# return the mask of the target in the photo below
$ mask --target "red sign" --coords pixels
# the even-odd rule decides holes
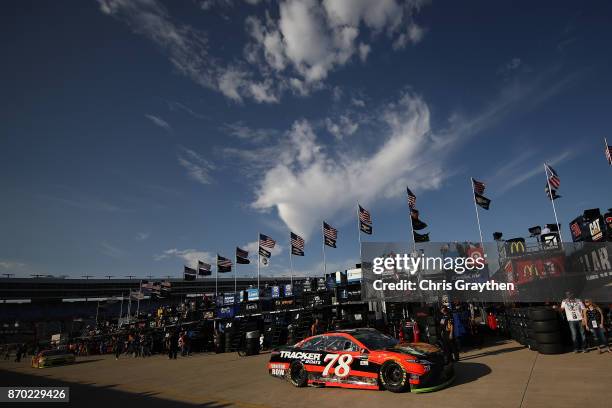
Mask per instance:
[[[557,257],[531,260],[518,260],[515,264],[515,282],[518,284],[524,284],[532,281],[536,279],[546,279],[552,277],[558,277],[564,272],[564,257],[560,256]]]

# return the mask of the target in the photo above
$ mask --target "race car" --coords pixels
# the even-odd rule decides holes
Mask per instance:
[[[71,364],[75,363],[75,358],[74,354],[64,350],[57,349],[55,350],[47,350],[39,352],[36,356],[32,357],[31,366],[35,368],[42,368],[60,365]]]
[[[454,380],[453,362],[438,347],[425,343],[400,343],[395,339],[374,329],[360,328],[361,329],[341,330],[307,338],[293,346],[284,346],[272,351],[268,367],[270,375],[287,380],[296,387],[315,386],[325,386],[377,390],[383,389],[393,392],[404,392],[409,390],[416,393],[433,391],[446,387]]]

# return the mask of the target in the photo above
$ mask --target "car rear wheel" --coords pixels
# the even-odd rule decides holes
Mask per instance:
[[[380,380],[384,388],[389,391],[397,393],[408,391],[410,387],[408,376],[408,374],[403,367],[394,361],[387,361],[382,366],[380,370]]]
[[[294,386],[299,387],[306,387],[308,380],[308,374],[302,363],[299,361],[295,361],[290,364],[289,370],[289,380]]]

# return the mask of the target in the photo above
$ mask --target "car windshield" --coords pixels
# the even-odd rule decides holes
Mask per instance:
[[[353,334],[354,338],[366,346],[369,350],[380,350],[395,346],[398,342],[398,340],[377,331],[371,330],[373,331],[365,331],[357,332]]]

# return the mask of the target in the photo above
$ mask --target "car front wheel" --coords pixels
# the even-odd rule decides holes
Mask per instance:
[[[410,387],[408,374],[401,365],[394,361],[387,361],[382,366],[380,370],[380,380],[384,388],[385,389],[392,392],[399,393],[408,391]]]
[[[293,361],[289,368],[289,380],[294,386],[299,387],[306,387],[308,380],[308,373],[300,361]]]

